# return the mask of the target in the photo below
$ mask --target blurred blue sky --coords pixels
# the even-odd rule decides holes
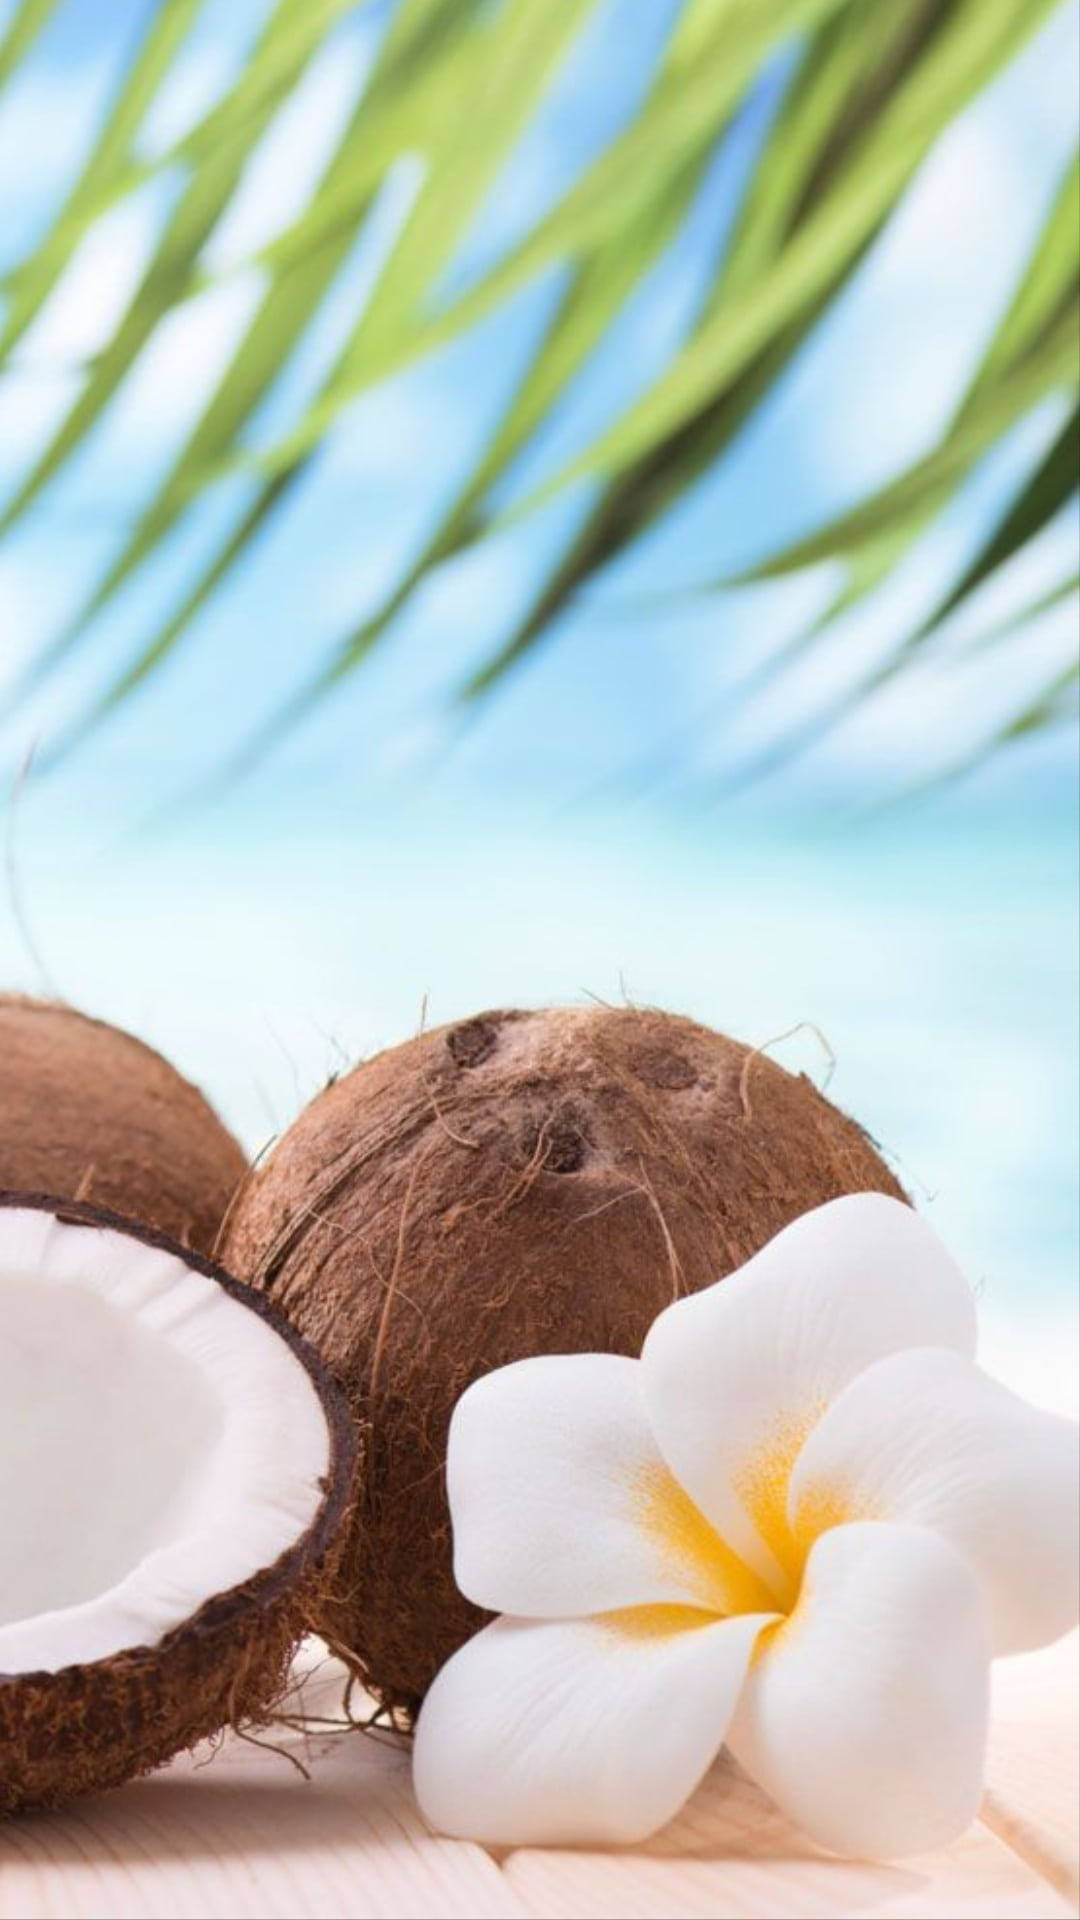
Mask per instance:
[[[830,597],[830,571],[717,597],[650,598],[712,577],[815,525],[930,446],[1001,311],[1076,139],[1077,10],[1067,3],[939,144],[849,290],[723,464],[646,541],[591,587],[555,633],[464,728],[447,696],[503,635],[588,502],[581,488],[443,569],[407,607],[386,644],[255,773],[192,810],[187,798],[389,590],[496,418],[555,291],[543,278],[466,340],[358,401],[167,667],[69,763],[22,793],[0,940],[3,974],[29,986],[41,981],[19,909],[60,989],[155,1039],[205,1082],[252,1144],[280,1125],[334,1064],[415,1028],[425,993],[435,1021],[487,1004],[621,991],[679,1006],[759,1043],[804,1019],[823,1027],[839,1059],[832,1090],[896,1151],[987,1288],[1013,1371],[1044,1366],[1046,1316],[1060,1329],[1075,1269],[1074,738],[1032,743],[959,786],[877,813],[882,798],[963,757],[1075,647],[1075,610],[1059,608],[997,652],[994,673],[965,641],[1060,577],[1077,553],[1074,510],[964,612],[925,663],[761,788],[725,800],[721,780],[860,675],[932,605],[1061,421],[1053,402],[1022,424],[885,590],[839,625],[825,649],[752,702],[733,692]],[[0,689],[11,684],[93,585],[202,407],[260,296],[260,273],[242,263],[294,217],[334,147],[388,14],[379,0],[340,27],[265,140],[207,256],[223,279],[165,322],[72,467],[0,545]],[[67,0],[0,107],[0,272],[44,229],[92,137],[147,0],[110,0],[108,11]],[[14,487],[79,387],[79,364],[107,338],[178,188],[166,174],[101,219],[0,381],[0,500]],[[464,278],[516,235],[633,110],[675,7],[607,0],[583,38],[453,269]],[[779,64],[717,158],[688,224],[513,482],[519,491],[542,476],[647,383],[687,324],[783,76]],[[0,728],[0,771],[49,738],[139,647],[246,505],[252,481],[236,474],[208,495],[90,631],[73,668]],[[255,448],[285,432],[332,360],[416,182],[404,165],[389,185],[301,350],[287,365],[248,437]],[[214,102],[247,54],[267,0],[213,0],[142,132],[147,151],[162,150]],[[805,1029],[778,1056],[818,1072],[819,1044]]]

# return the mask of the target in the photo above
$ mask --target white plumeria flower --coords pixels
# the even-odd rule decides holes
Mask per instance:
[[[990,1655],[1033,1647],[1066,1632],[1077,1616],[1077,1451],[1072,1424],[1027,1405],[974,1367],[974,1303],[965,1281],[928,1226],[905,1205],[880,1195],[854,1195],[805,1214],[723,1282],[667,1308],[652,1326],[639,1361],[600,1353],[529,1359],[484,1376],[461,1397],[451,1424],[448,1465],[457,1584],[474,1603],[500,1614],[442,1668],[420,1712],[413,1770],[420,1807],[437,1830],[491,1844],[627,1843],[647,1837],[678,1811],[725,1742],[741,1764],[807,1834],[835,1852],[886,1857],[929,1848],[958,1835],[976,1813],[982,1785]]]

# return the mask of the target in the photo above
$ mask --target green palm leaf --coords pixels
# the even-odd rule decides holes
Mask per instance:
[[[856,153],[868,114],[883,95],[900,82],[948,8],[918,5],[870,16],[857,8],[826,26],[810,46],[754,176],[743,211],[704,313],[708,317],[774,261],[787,239],[818,202],[835,170]],[[781,330],[733,382],[688,424],[668,436],[608,486],[538,599],[496,656],[475,674],[464,690],[469,698],[485,692],[536,643],[590,575],[611,560],[669,508],[716,461],[805,341],[828,303],[861,261],[866,247],[858,247],[828,290],[794,324]]]
[[[1054,352],[1055,329],[1072,303],[1080,265],[1080,161],[1075,160],[1068,169],[1020,283],[955,414],[943,445],[970,419],[997,381],[1025,358]],[[908,493],[887,488],[877,498],[877,524],[861,535],[849,516],[842,516],[814,536],[815,559],[842,559],[848,566],[848,581],[806,633],[795,640],[773,663],[773,671],[787,664],[840,616],[878,588],[906,556],[949,495],[947,491],[929,489],[922,511],[911,512]],[[1025,504],[1026,484],[1016,504],[1017,525],[1025,539],[1033,536],[1069,494],[1070,438],[1066,429],[1056,455],[1057,491],[1035,493],[1035,518]],[[746,581],[805,565],[806,543],[798,543],[741,576]],[[925,637],[982,579],[982,573],[953,596],[921,628],[919,638]],[[1072,485],[1076,485],[1077,453],[1074,432],[1071,459]],[[983,443],[976,441],[973,459],[981,455]],[[900,509],[893,518],[889,508],[895,501]]]
[[[843,523],[876,566],[882,541],[902,549],[968,473],[979,457],[1042,397],[1074,375],[1080,353],[1080,306],[1077,302],[1055,327],[1046,358],[1024,363],[1011,379],[975,397],[944,444],[869,502],[851,512]],[[880,692],[908,667],[946,616],[1042,527],[1063,506],[1076,485],[1076,418],[1069,422],[971,566],[964,590],[952,592],[923,624],[823,710],[815,713],[739,774],[740,786],[763,777],[790,758],[818,745],[869,698]],[[830,556],[822,533],[755,572],[758,579]],[[1069,584],[1054,589],[1008,623],[1010,633],[1067,596]],[[804,639],[783,652],[782,666],[806,644]],[[1012,737],[1007,728],[993,738],[993,745]]]
[[[278,103],[276,93],[266,91],[257,110],[243,115],[244,137],[210,149],[208,158],[194,173],[163,228],[150,261],[113,336],[99,355],[72,407],[0,516],[0,531],[12,525],[76,451],[104,411],[164,315],[189,282],[195,260],[230,202],[252,149],[263,134]],[[100,146],[88,165],[90,187],[77,186],[43,246],[13,278],[13,306],[7,329],[13,343],[51,288],[92,219],[88,207],[97,205],[96,188],[120,158],[109,135],[106,154]],[[315,44],[290,32],[304,12],[305,0],[279,0],[262,38],[262,52],[286,40],[302,64],[311,53]],[[135,128],[124,119],[129,140]],[[157,18],[170,18],[171,7]]]
[[[156,498],[146,507],[133,532],[87,603],[37,663],[30,683],[62,662],[79,642],[90,622],[172,528],[196,492],[196,477],[243,429],[277,377],[284,356],[302,335],[347,254],[353,236],[341,234],[297,268],[280,273],[272,281],[242,341]],[[271,94],[248,120],[249,141],[241,151],[211,149],[165,229],[155,256],[114,340],[104,352],[75,406],[7,509],[0,526],[12,523],[82,441],[174,298],[177,284],[186,289],[192,265],[232,196],[251,145],[264,129],[277,103]],[[365,101],[404,81],[417,40],[426,45],[441,22],[456,34],[468,16],[450,0],[409,0],[398,16]],[[362,101],[330,165],[330,173],[347,172],[363,153],[367,132]],[[287,18],[306,6],[308,0],[281,0],[281,14]],[[253,533],[272,501],[267,497],[258,520],[249,514],[248,534]]]
[[[617,471],[691,419],[751,361],[763,342],[808,309],[876,228],[941,129],[1023,40],[1052,0],[1038,0],[1022,12],[997,0],[966,0],[930,61],[923,63],[881,117],[858,169],[835,191],[752,289],[719,306],[651,391],[616,426],[551,481],[543,493],[592,473]]]
[[[582,257],[541,346],[492,442],[401,580],[347,640],[301,698],[304,706],[329,689],[369,653],[429,570],[487,530],[488,518],[481,510],[486,495],[544,422],[679,223],[688,206],[717,130],[710,122],[696,144],[681,152],[674,172],[660,175],[655,191],[628,224]],[[304,468],[304,453],[269,478],[242,523],[155,638],[117,678],[71,739],[72,743],[116,705],[166,657],[217,584],[246,547],[249,537]],[[715,11],[715,0],[696,0],[685,12],[655,90],[661,101],[672,99],[681,80],[683,62],[694,52],[700,27]],[[375,324],[365,315],[340,366],[355,376],[378,333],[379,306],[375,307]],[[259,738],[262,747],[295,718],[301,703],[294,703]],[[577,584],[562,571],[551,584],[552,606]],[[390,307],[395,278],[392,264],[382,283],[381,314]],[[397,337],[395,328],[383,326],[383,336],[393,357]],[[877,52],[876,44],[859,48],[863,64]],[[327,385],[332,393],[341,377],[338,370]],[[543,624],[543,609],[538,607],[532,618]],[[459,195],[456,228],[463,225]],[[464,210],[471,213],[475,195],[468,198]]]
[[[4,85],[23,59],[28,54],[56,8],[59,0],[22,0],[0,42],[0,88]]]
[[[1015,717],[996,729],[972,752],[947,769],[932,784],[937,785],[962,778],[991,757],[1036,735],[1043,735],[1062,726],[1075,727],[1080,711],[1080,666],[1072,662],[1053,676],[1035,696],[1026,702]]]
[[[91,210],[126,159],[146,112],[199,10],[200,0],[172,0],[172,4],[155,14],[118,93],[107,110],[100,139],[49,233],[22,268],[7,278],[8,307],[0,334],[0,361],[8,357],[54,287],[86,227]]]
[[[985,582],[992,573],[1007,563],[1027,541],[1034,539],[1070,499],[1077,487],[1078,455],[1080,451],[1080,414],[1075,409],[1026,483],[961,576],[920,629],[918,639],[936,629],[971,594]]]
[[[959,411],[972,403],[981,391],[1024,355],[1038,350],[1038,345],[1075,292],[1080,264],[1080,154],[1068,165],[1028,266]]]
[[[926,516],[946,503],[977,461],[1046,395],[1071,386],[1075,376],[1080,337],[1080,303],[1074,303],[1049,333],[1040,353],[981,393],[934,450],[881,490],[820,531],[792,544],[781,554],[759,564],[743,578],[767,579],[814,565],[883,538],[909,525],[924,525]]]
[[[941,133],[1037,28],[1048,0],[684,0],[646,96],[626,126],[519,240],[461,290],[447,294],[447,278],[492,188],[597,0],[401,0],[340,142],[300,215],[250,262],[267,276],[259,306],[186,441],[85,605],[33,664],[28,686],[69,660],[99,614],[216,480],[239,470],[254,482],[246,510],[162,624],[75,724],[69,745],[134,692],[174,650],[228,573],[248,557],[356,396],[464,333],[553,266],[563,277],[546,329],[490,438],[401,576],[325,662],[296,661],[300,692],[255,743],[260,749],[365,660],[432,569],[576,481],[592,486],[582,520],[524,615],[463,691],[486,693],[549,632],[584,583],[673,506],[721,457],[848,284]],[[67,468],[167,315],[210,283],[204,248],[231,204],[251,155],[332,30],[361,0],[277,0],[241,74],[200,122],[166,151],[149,157],[138,146],[147,112],[197,22],[198,0],[157,0],[91,153],[44,236],[5,275],[0,362],[10,359],[100,215],[156,173],[176,169],[181,187],[136,290],[69,409],[0,515],[2,535]],[[939,443],[887,486],[753,570],[758,579],[839,558],[848,575],[830,618],[882,583],[978,464],[1048,394],[1076,391],[1079,166],[1071,167],[1009,308]],[[695,321],[661,373],[584,450],[525,498],[500,506],[517,459],[541,445],[550,422],[685,219],[714,150],[780,50],[793,52],[792,74],[754,164],[737,218]],[[342,351],[296,423],[270,447],[252,447],[250,430],[282,367],[304,340],[392,169],[407,155],[421,163],[420,184]],[[933,615],[852,698],[900,670],[940,623],[1041,533],[1076,486],[1076,421],[1062,431]],[[0,45],[0,87],[32,52],[55,0],[22,0]],[[1023,734],[1058,717],[1069,691],[1047,689],[1016,722]],[[821,621],[789,651],[815,644]]]
[[[713,0],[712,12],[720,16],[723,30],[707,48],[707,57],[685,57],[671,75],[671,85],[654,91],[636,122],[600,156],[552,212],[511,253],[457,300],[415,317],[410,330],[354,365],[281,444],[258,458],[259,468],[272,473],[323,437],[343,408],[363,391],[474,325],[545,269],[585,255],[653,199],[660,175],[680,171],[686,156],[719,130],[780,40],[837,10],[844,0],[773,0],[767,13],[752,0]],[[331,199],[328,207],[316,207],[263,256],[268,262],[303,254],[327,228],[347,218],[349,201],[342,208]],[[516,4],[535,8],[538,0],[516,0]]]
[[[777,248],[796,212],[813,207],[827,177],[826,156],[835,164],[846,149],[854,150],[872,104],[901,77],[928,39],[931,20],[943,10],[920,3],[873,19],[861,8],[815,40],[783,112],[706,311],[711,311],[721,291]],[[694,431],[674,436],[607,494],[590,516],[514,634],[465,689],[471,696],[485,690],[544,633],[583,581],[664,510],[714,459],[802,341],[821,305],[765,350],[743,381],[694,423]],[[479,510],[483,497],[559,395],[549,370],[559,366],[567,335],[557,326],[534,373],[492,448],[413,567],[379,610],[364,622],[297,703],[276,720],[262,740],[273,739],[310,700],[331,687],[366,656],[429,567],[489,529],[493,516]],[[593,294],[579,352],[561,366],[564,374],[574,373],[611,315]],[[638,275],[622,289],[602,248],[591,276],[595,287],[629,293]],[[660,110],[682,78],[678,58],[668,61],[657,88]],[[800,147],[817,166],[809,181],[790,173],[788,155]],[[616,235],[609,249],[626,263],[638,260],[634,233],[624,240]],[[786,191],[776,189],[773,172],[786,177]],[[699,163],[693,151],[682,159],[693,169]],[[683,24],[695,22],[692,9]],[[645,208],[645,231],[652,216]]]
[[[1018,612],[1012,612],[977,635],[969,644],[969,651],[985,650],[1040,620],[1043,616],[1068,602],[1075,601],[1080,593],[1080,572],[1074,571],[1037,596]]]
[[[492,42],[490,83],[498,88],[504,112],[503,121],[489,121],[486,140],[467,146],[468,180],[457,179],[449,196],[443,171],[433,171],[430,189],[421,195],[400,242],[380,279],[374,300],[359,322],[334,374],[364,351],[368,338],[387,326],[387,314],[398,306],[420,259],[427,264],[440,253],[447,259],[498,165],[508,139],[519,118],[521,95],[543,84],[547,64],[594,0],[564,0],[541,19],[518,12],[514,37]],[[254,535],[304,473],[312,457],[308,451],[263,482],[240,523],[152,641],[108,689],[66,745],[83,736],[163,661]],[[542,361],[549,374],[545,380],[538,362],[528,393],[521,395],[521,411],[542,414],[552,361],[562,360],[564,378],[568,376],[567,336],[584,339],[588,301],[564,301],[564,323],[554,329]],[[394,595],[394,605],[402,603],[413,582],[453,540],[451,521],[458,525],[468,512],[469,498],[485,485],[475,478],[453,513],[425,549],[425,556]],[[510,442],[525,438],[525,427],[506,422],[492,468],[510,455]],[[620,282],[617,264],[609,259],[605,291],[615,292]],[[454,117],[449,117],[444,136],[452,143],[462,99],[458,94]],[[193,440],[187,452],[195,459],[201,451]],[[453,91],[447,89],[447,105],[453,104]],[[523,21],[531,31],[521,33]]]
[[[136,93],[143,92],[145,109],[154,95],[154,84],[139,85],[139,70],[150,80],[156,49],[166,52],[183,37],[174,28],[188,25],[184,0],[168,0],[148,19],[146,38],[134,55],[134,65],[106,119],[98,143],[44,239],[0,281],[6,293],[37,276],[60,255],[64,265],[93,222],[131,192],[175,167],[192,168],[213,154],[220,159],[230,150],[246,157],[269,117],[264,109],[279,106],[334,23],[357,7],[373,0],[308,0],[304,6],[278,1],[245,67],[221,100],[185,134],[153,156],[143,155],[129,137],[138,133],[141,116],[129,110]],[[197,289],[198,281],[192,264],[186,281],[178,281],[174,297],[182,299]],[[122,113],[129,139],[126,152],[116,137],[116,117]],[[158,82],[170,63],[161,59]],[[252,128],[252,115],[260,115],[257,130]],[[58,0],[49,0],[48,11],[54,10]],[[170,24],[168,16],[175,12],[178,22]]]
[[[845,163],[853,173],[864,161],[860,136],[884,92],[926,82],[919,63],[940,58],[939,38],[956,9],[912,8],[906,21],[892,13],[893,45],[883,48],[844,21],[851,36],[828,34],[807,58],[803,83],[795,88],[790,114],[783,116],[756,177],[744,219],[722,271],[709,314],[722,320],[747,285],[755,290],[782,253],[782,242],[800,231],[833,190],[843,192]],[[744,368],[741,357],[716,399],[618,476],[525,620],[500,651],[469,683],[468,694],[483,693],[530,649],[586,578],[671,505],[717,458],[812,330],[825,308],[861,261],[877,227],[856,238],[828,284],[795,322],[776,331]],[[791,150],[807,152],[813,157],[805,172],[789,166]],[[861,40],[864,65],[846,70],[853,43]],[[912,172],[937,128],[924,129],[924,143],[909,159]],[[968,75],[967,86],[978,87],[982,70]],[[774,185],[776,175],[788,182],[787,196]]]

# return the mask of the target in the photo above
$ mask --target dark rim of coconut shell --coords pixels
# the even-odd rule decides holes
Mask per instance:
[[[294,1588],[328,1555],[340,1535],[351,1498],[359,1444],[343,1391],[316,1351],[262,1294],[241,1282],[217,1264],[189,1250],[156,1229],[107,1209],[46,1194],[0,1190],[0,1211],[21,1209],[49,1213],[63,1226],[111,1230],[178,1258],[187,1268],[214,1281],[222,1290],[261,1318],[284,1340],[306,1371],[319,1396],[330,1434],[330,1460],[322,1500],[307,1528],[276,1562],[224,1593],[209,1596],[195,1612],[151,1646],[130,1647],[83,1666],[84,1672],[120,1660],[133,1669],[153,1666],[170,1647],[193,1633],[216,1631],[271,1604]],[[0,1672],[0,1688],[34,1679],[53,1679],[80,1671],[78,1664],[52,1673]]]

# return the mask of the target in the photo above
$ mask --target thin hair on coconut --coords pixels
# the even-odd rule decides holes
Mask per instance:
[[[658,1221],[673,1278],[673,1299],[679,1298],[685,1289],[685,1276],[667,1221],[652,1183],[648,1178],[643,1162],[639,1161],[641,1180],[629,1182],[624,1190],[598,1205],[577,1214],[567,1231],[601,1215],[613,1208],[636,1198],[644,1198]]]
[[[612,1080],[622,1091],[635,1118],[646,1123],[646,1136],[651,1131],[661,1136],[687,1176],[683,1193],[708,1207],[711,1199],[707,1186],[680,1132],[665,1116],[659,1104],[651,1102],[643,1095],[641,1085],[614,1056],[610,1049],[600,1047],[598,1054]],[[673,1300],[688,1289],[667,1220],[645,1172],[643,1156],[639,1153],[638,1162],[645,1187],[631,1183],[627,1190],[628,1197],[636,1192],[643,1192],[658,1219],[674,1283]],[[660,1014],[663,1010],[649,1007],[645,1011]],[[636,1013],[644,1010],[630,1004]]]
[[[551,1136],[546,1123],[539,1128],[532,1152],[528,1160],[498,1200],[489,1208],[485,1217],[493,1221],[501,1219],[524,1200],[545,1168],[551,1143]]]
[[[410,1212],[418,1176],[425,1163],[426,1156],[422,1154],[417,1156],[409,1176],[400,1211],[394,1259],[381,1310],[372,1357],[369,1384],[370,1402],[374,1405],[379,1373],[388,1333],[390,1320],[404,1259]]]
[[[298,1064],[295,1057],[268,1016],[264,1014],[262,1023],[289,1068],[293,1081],[297,1110],[301,1110],[305,1104],[303,1088]]]
[[[422,997],[419,1026],[416,1031],[418,1047],[418,1070],[423,1081],[427,1097],[438,1124],[452,1141],[470,1150],[478,1150],[483,1143],[459,1134],[450,1126],[440,1106],[423,1059],[429,996],[426,991]]]
[[[659,1225],[671,1271],[673,1284],[672,1299],[677,1300],[683,1292],[688,1292],[683,1268],[666,1218],[653,1184],[649,1178],[643,1160],[639,1158],[641,1181],[639,1190],[645,1197]]]
[[[228,1227],[239,1200],[251,1183],[259,1167],[268,1155],[279,1136],[273,1133],[259,1149],[248,1165],[229,1198],[211,1250],[211,1257],[216,1260]]]
[[[822,1030],[816,1023],[804,1019],[762,1043],[748,1053],[742,1067],[739,1083],[739,1095],[744,1117],[748,1124],[752,1119],[752,1109],[749,1096],[749,1083],[753,1066],[774,1047],[804,1031],[812,1033],[818,1040],[826,1056],[828,1069],[818,1091],[824,1095],[831,1082],[838,1063],[836,1053]]]
[[[598,1049],[598,1053],[611,1078],[623,1093],[636,1120],[645,1119],[647,1130],[662,1137],[675,1157],[685,1169],[688,1176],[685,1192],[707,1203],[710,1197],[706,1185],[681,1133],[666,1117],[659,1106],[650,1102],[633,1076],[606,1050]]]

